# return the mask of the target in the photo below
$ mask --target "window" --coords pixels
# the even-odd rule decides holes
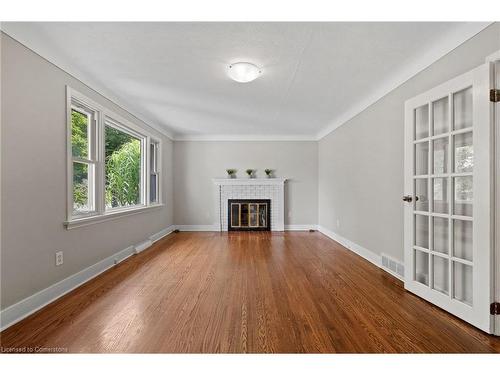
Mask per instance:
[[[150,203],[159,203],[159,180],[160,178],[158,154],[159,156],[159,142],[152,140],[150,144]]]
[[[142,146],[144,142],[145,138],[142,139],[128,132],[121,126],[107,118],[105,125],[105,204],[106,210],[117,208],[137,205],[141,204],[142,191],[141,174],[141,167],[144,156],[144,150]]]
[[[97,221],[161,205],[160,178],[160,141],[152,138],[144,129],[140,128],[90,100],[77,92],[68,88],[68,214],[67,227],[79,226],[88,222]]]
[[[87,215],[95,212],[96,207],[95,200],[95,169],[96,161],[95,142],[96,112],[77,101],[73,101],[71,107],[71,130],[72,180],[73,185],[72,194],[72,211],[74,216],[79,215]]]

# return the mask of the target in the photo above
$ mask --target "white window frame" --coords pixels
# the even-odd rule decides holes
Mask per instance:
[[[161,202],[161,184],[162,172],[161,156],[161,143],[159,139],[155,138],[150,138],[148,149],[150,153],[149,162],[150,168],[148,177],[148,183],[151,184],[151,176],[154,175],[156,176],[156,200],[153,202],[151,202],[151,196],[148,197],[149,204],[157,204]],[[149,186],[148,193],[149,195],[151,192],[151,186]],[[154,149],[152,156],[151,153],[151,145]],[[154,161],[151,164],[151,156],[153,157]]]
[[[73,208],[73,187],[71,191],[71,198],[72,202],[71,207],[68,207],[68,212],[72,217],[81,218],[95,215],[98,211],[98,203],[96,198],[95,181],[98,171],[98,160],[99,154],[97,148],[97,136],[98,112],[86,103],[76,98],[72,98],[69,104],[69,114],[70,122],[72,122],[72,110],[86,114],[88,119],[88,153],[87,158],[73,156],[72,147],[72,128],[70,123],[69,146],[68,170],[70,174],[72,188],[73,186],[73,166],[75,162],[88,165],[88,199],[90,203],[89,211],[82,211],[76,214]]]
[[[93,101],[79,92],[67,86],[66,92],[67,96],[67,219],[64,223],[67,229],[71,229],[138,213],[163,206],[161,177],[161,139],[153,135],[145,129],[129,121],[103,106]],[[140,139],[141,143],[141,187],[140,204],[131,206],[112,208],[105,208],[105,185],[106,181],[105,170],[105,126],[110,126]],[[89,124],[92,136],[89,138],[91,153],[88,160],[72,157],[72,110],[76,105],[91,113],[93,118],[93,123]],[[89,177],[89,194],[94,202],[93,211],[78,213],[73,212],[73,161],[93,164],[93,182]],[[157,144],[157,174],[159,178],[157,196],[157,201],[150,203],[150,175],[151,171],[150,160],[150,143]]]

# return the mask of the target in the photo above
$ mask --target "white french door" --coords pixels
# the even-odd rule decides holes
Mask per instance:
[[[492,153],[493,149],[489,94],[490,69],[488,63],[477,68],[411,99],[405,103],[405,205],[405,288],[419,296],[487,332],[492,330],[490,307],[492,299],[492,199]]]

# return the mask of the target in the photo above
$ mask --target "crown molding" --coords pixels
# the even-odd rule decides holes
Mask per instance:
[[[179,134],[173,137],[173,141],[318,141],[317,137],[313,134],[309,135],[295,135],[291,134],[285,135],[247,135],[229,134],[209,135],[211,134],[203,135],[185,135]]]
[[[352,108],[348,110],[336,118],[316,135],[316,140],[320,140],[339,127],[343,125],[385,96],[422,71],[483,30],[495,22],[468,22],[459,29],[448,35],[439,43],[438,43],[419,59],[415,60],[414,63],[407,66],[397,74],[383,84],[373,93],[359,102]]]

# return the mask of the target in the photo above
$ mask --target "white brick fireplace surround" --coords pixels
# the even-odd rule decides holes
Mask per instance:
[[[262,178],[234,179],[226,178],[224,179],[213,179],[213,182],[217,185],[215,203],[216,201],[216,216],[219,220],[217,229],[223,231],[228,231],[228,218],[227,216],[229,199],[271,199],[271,231],[284,231],[284,190],[285,178]]]

